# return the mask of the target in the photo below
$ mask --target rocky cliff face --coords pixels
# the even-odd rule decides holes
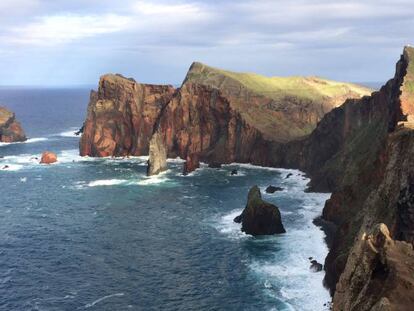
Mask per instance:
[[[80,154],[83,156],[93,156],[97,157],[112,156],[139,155],[148,155],[149,149],[149,141],[153,132],[155,122],[159,116],[161,109],[167,104],[176,90],[171,86],[140,84],[131,79],[127,79],[119,75],[106,75],[100,78],[98,92],[92,91],[88,108],[86,120],[84,124],[83,132],[80,143]]]
[[[371,255],[365,251],[366,238],[378,223],[383,223],[390,228],[389,241],[400,240],[412,245],[414,226],[412,204],[412,178],[414,171],[412,148],[414,135],[410,112],[412,108],[409,103],[414,94],[411,88],[413,68],[413,48],[406,48],[397,65],[395,77],[382,87],[380,91],[359,100],[349,100],[343,105],[333,110],[324,117],[310,136],[300,142],[296,142],[286,145],[282,154],[275,154],[279,165],[298,167],[308,172],[312,177],[311,188],[319,190],[333,191],[331,198],[326,203],[323,213],[323,218],[336,224],[338,229],[325,262],[326,275],[325,280],[334,295],[334,310],[399,310],[405,310],[397,303],[396,292],[390,292],[396,279],[400,277],[397,270],[408,265],[403,261],[410,256],[409,247],[396,242],[389,243],[397,246],[384,251],[383,260],[390,259],[386,266],[387,274],[381,282],[375,279],[376,267]],[[413,296],[414,290],[408,282],[406,290]],[[390,309],[382,308],[382,304],[390,305]],[[370,262],[359,265],[359,261]],[[375,247],[382,249],[382,244]]]
[[[3,107],[0,107],[0,142],[8,142],[6,143],[14,142],[18,142],[25,141],[26,137],[24,132],[20,124],[16,119],[15,114]]]
[[[164,138],[167,148],[169,157],[180,157],[184,159],[190,158],[187,173],[198,166],[198,161],[204,161],[210,163],[250,162],[264,164],[268,163],[266,148],[267,144],[261,132],[244,120],[240,113],[233,109],[228,101],[218,89],[198,84],[185,83],[181,88],[179,93],[170,101],[161,114],[157,130]]]
[[[148,155],[149,141],[152,133],[157,131],[164,136],[169,156],[192,160],[186,165],[188,172],[197,167],[199,161],[226,163],[234,161],[247,162],[264,165],[271,165],[273,161],[268,150],[275,148],[287,141],[291,141],[310,133],[322,116],[344,98],[351,97],[359,97],[363,94],[368,94],[369,90],[358,86],[314,78],[268,78],[251,74],[238,74],[209,67],[195,62],[191,67],[181,88],[175,91],[172,87],[139,84],[132,80],[116,75],[106,75],[101,78],[98,91],[92,93],[80,146],[80,155],[99,156]],[[291,87],[301,89],[297,95]]]

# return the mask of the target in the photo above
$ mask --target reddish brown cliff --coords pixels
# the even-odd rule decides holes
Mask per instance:
[[[378,307],[385,301],[391,308],[378,310],[406,310],[397,303],[398,297],[395,286],[396,279],[403,280],[397,270],[407,268],[405,261],[409,253],[392,256],[393,263],[389,262],[386,275],[381,282],[375,280],[376,266],[371,262],[361,267],[353,256],[370,261],[372,256],[359,251],[358,255],[349,255],[352,249],[361,249],[357,244],[363,235],[368,235],[378,223],[385,223],[390,229],[390,240],[403,240],[412,245],[414,233],[413,185],[414,167],[413,157],[414,135],[411,122],[400,122],[409,119],[412,107],[408,104],[413,97],[412,89],[406,86],[412,84],[413,63],[413,48],[406,48],[397,65],[395,77],[382,87],[380,91],[359,100],[349,100],[343,105],[333,110],[324,117],[310,136],[299,142],[288,143],[276,156],[277,161],[276,165],[298,167],[309,173],[312,178],[311,187],[318,190],[334,191],[331,197],[326,203],[323,213],[323,218],[336,224],[338,228],[325,263],[326,275],[325,280],[334,295],[334,310],[371,310],[374,306]],[[398,247],[383,251],[387,254],[396,254],[409,247]],[[414,296],[414,289],[407,283],[406,293]],[[335,288],[340,291],[335,294]],[[364,294],[359,294],[362,289]]]
[[[268,164],[267,142],[256,128],[245,121],[238,111],[236,111],[218,89],[198,84],[185,83],[180,90],[168,104],[162,112],[157,128],[157,132],[164,136],[165,143],[167,147],[169,157],[180,157],[186,160],[189,156],[191,160],[188,166],[187,173],[196,167],[199,160],[210,163],[250,162],[262,164]]]
[[[10,111],[3,107],[0,107],[0,142],[8,142],[6,143],[14,142],[18,142],[25,141],[26,137],[24,132],[20,124],[16,119],[14,113]]]
[[[106,75],[100,78],[98,92],[92,91],[88,108],[87,117],[83,128],[83,132],[80,143],[80,154],[97,157],[112,156],[139,155],[147,155],[149,151],[149,141],[153,132],[154,123],[159,116],[160,111],[172,97],[175,89],[171,86],[140,84],[131,79],[127,79],[119,75]]]

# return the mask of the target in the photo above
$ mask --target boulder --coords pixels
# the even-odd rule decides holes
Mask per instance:
[[[287,179],[293,175],[292,173],[288,173],[285,178]]]
[[[57,162],[57,155],[54,153],[52,152],[46,151],[44,152],[43,153],[40,162],[42,164],[51,164]]]
[[[283,188],[275,186],[270,185],[265,189],[266,193],[273,193],[277,191],[282,191],[283,189]]]
[[[158,174],[163,171],[167,170],[167,153],[162,137],[161,133],[155,132],[150,141],[149,152],[149,156],[147,170],[147,175],[149,176]]]
[[[263,200],[258,186],[253,186],[250,190],[248,195],[247,204],[241,215],[237,216],[234,220],[234,222],[243,224],[241,230],[247,234],[256,235],[269,235],[282,233],[286,233],[281,220],[281,215],[278,207]]]
[[[234,168],[231,172],[232,177],[233,175],[237,175],[238,173],[239,172],[235,169]]]
[[[322,271],[323,267],[323,265],[319,263],[315,260],[311,260],[311,263],[310,270],[314,271],[312,272],[317,272]]]

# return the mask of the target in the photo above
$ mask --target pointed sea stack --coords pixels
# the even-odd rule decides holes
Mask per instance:
[[[20,124],[16,119],[14,113],[3,107],[0,107],[0,142],[4,142],[8,143],[15,142],[22,142],[26,140],[25,134]]]
[[[149,150],[149,156],[147,170],[147,176],[156,175],[163,171],[167,170],[167,154],[166,149],[164,143],[160,134],[156,132],[152,137],[150,141]]]
[[[247,204],[241,215],[238,216],[233,220],[237,223],[242,223],[242,227],[241,230],[247,234],[256,235],[268,235],[284,233],[286,232],[281,220],[281,215],[278,207],[263,200],[258,186],[253,186],[250,190],[248,194]]]

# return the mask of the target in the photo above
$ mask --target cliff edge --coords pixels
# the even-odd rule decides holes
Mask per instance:
[[[8,143],[15,142],[21,142],[26,140],[25,134],[19,122],[17,121],[14,113],[3,107],[0,107],[0,142],[4,142]]]

